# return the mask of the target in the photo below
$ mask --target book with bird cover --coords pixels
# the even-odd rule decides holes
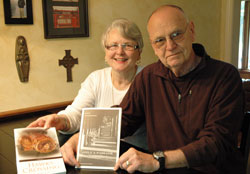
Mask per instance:
[[[80,132],[78,146],[77,159],[80,164],[80,168],[91,169],[96,169],[113,170],[114,167],[119,157],[120,143],[121,116],[121,112],[122,112],[121,108],[83,108],[82,113]]]
[[[14,132],[16,156],[17,174],[32,174],[57,173],[59,174],[66,173],[65,165],[63,160],[58,141],[57,133],[55,128],[43,129],[45,128],[15,128]]]

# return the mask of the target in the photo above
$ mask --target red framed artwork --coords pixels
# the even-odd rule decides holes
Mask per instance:
[[[55,38],[63,38],[84,37],[88,37],[89,35],[88,18],[88,13],[87,0],[43,0],[43,8],[44,30],[44,36],[46,39]]]

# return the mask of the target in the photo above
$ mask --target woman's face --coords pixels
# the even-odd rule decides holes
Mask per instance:
[[[110,31],[108,35],[107,40],[105,47],[105,60],[112,69],[113,70],[119,72],[125,72],[135,68],[136,64],[136,63],[140,58],[140,52],[138,48],[134,47],[138,45],[135,41],[124,38],[117,29],[114,29]]]

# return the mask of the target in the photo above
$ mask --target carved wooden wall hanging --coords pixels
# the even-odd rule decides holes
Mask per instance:
[[[28,53],[28,49],[26,41],[24,37],[22,36],[18,36],[16,40],[15,57],[16,65],[20,81],[23,82],[28,82],[29,76],[30,63],[30,59]]]

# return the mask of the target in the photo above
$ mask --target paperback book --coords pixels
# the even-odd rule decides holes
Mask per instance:
[[[17,174],[38,174],[53,173],[60,174],[66,173],[66,169],[59,146],[57,134],[55,128],[46,129],[42,128],[19,128],[15,129],[14,128],[15,148],[16,152],[16,156]]]
[[[82,111],[82,117],[80,131],[78,146],[77,159],[80,164],[80,168],[93,169],[98,169],[113,170],[114,167],[119,157],[120,143],[121,116],[121,108],[84,108]]]

